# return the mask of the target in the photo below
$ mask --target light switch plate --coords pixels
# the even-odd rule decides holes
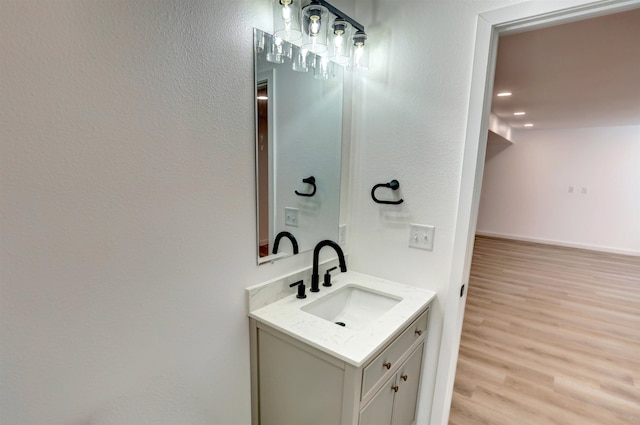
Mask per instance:
[[[285,207],[285,225],[294,227],[298,227],[298,222],[299,210],[296,208],[289,207]]]
[[[345,247],[344,246],[346,242],[346,224],[344,224],[339,226],[338,240],[338,244],[343,247]]]
[[[433,250],[434,237],[435,231],[435,227],[430,225],[412,224],[410,226],[409,247],[413,248],[426,250],[431,251]]]

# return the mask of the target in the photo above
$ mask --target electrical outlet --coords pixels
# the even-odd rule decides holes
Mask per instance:
[[[296,208],[289,207],[285,207],[285,225],[294,227],[298,227],[298,222],[299,210]]]
[[[344,224],[339,226],[338,243],[339,245],[344,246],[346,242],[346,225]]]
[[[435,231],[435,227],[430,225],[410,224],[410,230],[409,247],[431,251],[433,250],[434,235]]]
[[[582,186],[581,193],[581,194],[586,195],[588,192],[588,187],[584,186],[583,188]]]
[[[572,185],[571,184],[568,188],[568,193],[574,193],[574,186]]]

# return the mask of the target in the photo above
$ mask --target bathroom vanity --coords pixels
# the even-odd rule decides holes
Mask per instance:
[[[334,277],[332,287],[321,287],[320,293],[308,293],[305,299],[296,299],[295,290],[290,290],[291,294],[262,306],[250,310],[252,374],[252,420],[254,425],[334,424],[339,425],[414,425],[424,348],[427,339],[430,304],[436,294],[432,292],[349,271]],[[273,282],[282,288],[288,287],[287,282]]]

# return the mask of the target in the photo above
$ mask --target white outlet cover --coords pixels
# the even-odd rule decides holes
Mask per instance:
[[[409,247],[413,248],[426,250],[431,251],[433,250],[434,237],[435,231],[435,227],[430,225],[415,224],[411,224],[410,227],[409,243]]]
[[[299,211],[297,208],[287,207],[285,207],[285,225],[294,227],[298,227],[298,223]]]

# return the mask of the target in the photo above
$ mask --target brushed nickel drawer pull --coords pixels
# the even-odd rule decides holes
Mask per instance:
[[[388,371],[391,367],[391,363],[389,362],[387,362],[383,364],[384,368],[385,366]]]
[[[397,385],[395,386],[390,387],[394,390],[394,392],[398,392],[399,388]]]
[[[415,331],[415,335],[416,334],[419,336],[423,335],[422,334],[422,330],[419,329]]]

